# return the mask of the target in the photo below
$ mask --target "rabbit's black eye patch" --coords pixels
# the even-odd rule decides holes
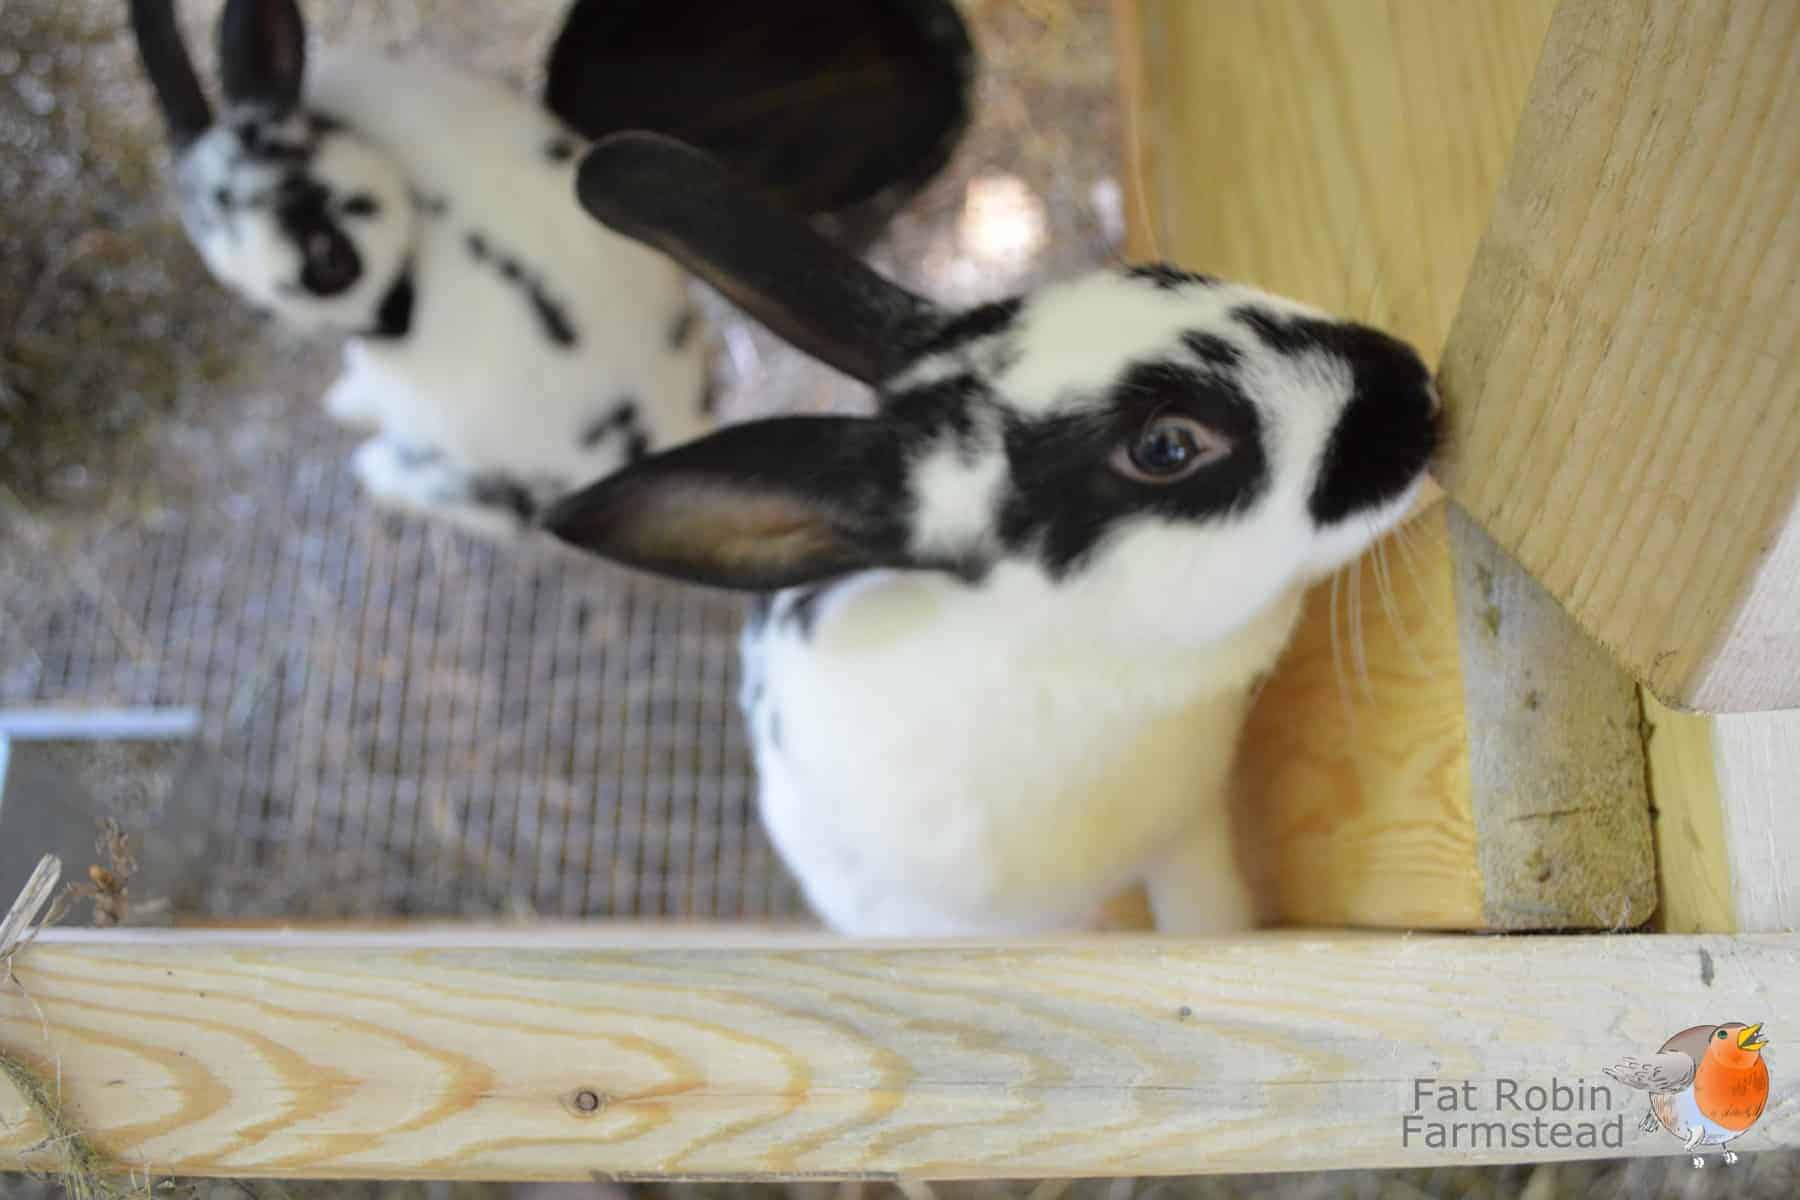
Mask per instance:
[[[1054,578],[1073,571],[1104,537],[1137,515],[1156,515],[1178,520],[1200,521],[1241,510],[1254,502],[1268,486],[1268,468],[1259,413],[1229,375],[1169,361],[1134,366],[1099,407],[1045,418],[1014,418],[1004,432],[1012,485],[1002,506],[1000,535],[1009,552],[1035,553]],[[1193,447],[1203,457],[1178,469],[1165,460],[1189,446],[1182,434],[1192,434]],[[1128,472],[1116,469],[1120,453],[1150,464]]]
[[[1316,354],[1342,363],[1350,379],[1351,393],[1330,436],[1308,505],[1312,517],[1322,525],[1395,501],[1425,471],[1440,442],[1440,412],[1427,368],[1410,346],[1382,332],[1360,324],[1297,316],[1281,316],[1255,306],[1242,306],[1231,314],[1251,329],[1268,348],[1284,355]]]

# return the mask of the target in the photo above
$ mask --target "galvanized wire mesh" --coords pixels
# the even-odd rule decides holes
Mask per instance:
[[[540,546],[499,549],[419,521],[373,515],[346,473],[344,438],[304,412],[284,442],[248,448],[258,486],[237,520],[175,519],[166,528],[112,532],[83,546],[92,587],[48,553],[7,553],[8,619],[0,628],[0,703],[197,705],[206,721],[209,768],[195,777],[185,810],[212,828],[216,855],[190,904],[214,913],[425,914],[527,907],[538,914],[761,915],[793,912],[798,904],[754,823],[746,745],[734,711],[736,601],[627,576]]]

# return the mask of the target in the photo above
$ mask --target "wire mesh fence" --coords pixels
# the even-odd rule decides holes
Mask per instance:
[[[213,851],[184,907],[218,915],[428,915],[525,909],[540,915],[768,916],[798,911],[797,900],[755,824],[747,749],[734,710],[738,603],[728,597],[655,584],[536,545],[498,547],[471,541],[425,522],[372,514],[347,474],[342,436],[305,416],[289,439],[253,450],[262,484],[237,521],[175,520],[163,528],[116,530],[83,546],[94,587],[46,553],[6,554],[10,618],[0,628],[0,705],[193,705],[203,713],[205,751],[171,814],[209,829]]]

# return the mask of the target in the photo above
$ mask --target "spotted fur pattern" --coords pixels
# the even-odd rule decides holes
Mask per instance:
[[[329,46],[310,58],[302,53],[298,10],[289,2],[231,0],[222,19],[226,96],[217,117],[201,129],[205,106],[181,71],[186,59],[163,2],[133,0],[141,46],[177,143],[174,173],[185,228],[215,277],[289,327],[345,336],[344,372],[325,395],[328,412],[372,432],[353,460],[364,489],[379,503],[440,516],[492,537],[516,535],[549,500],[654,448],[688,440],[711,425],[696,403],[708,379],[703,337],[669,338],[690,305],[685,275],[666,259],[594,225],[575,202],[572,179],[579,141],[543,110],[501,87],[426,61]],[[588,437],[605,396],[633,396],[630,426],[604,439]]]
[[[1306,586],[1356,557],[1410,508],[1437,440],[1438,402],[1426,368],[1404,343],[1248,287],[1159,266],[1102,272],[966,312],[930,315],[908,362],[878,380],[878,416],[835,424],[743,426],[650,460],[560,505],[549,525],[587,549],[682,577],[751,588],[776,575],[794,582],[761,601],[743,633],[744,706],[756,753],[763,820],[814,907],[834,929],[867,936],[1018,935],[1079,926],[1119,887],[1146,882],[1161,927],[1191,934],[1242,929],[1255,920],[1229,814],[1230,773],[1249,694],[1285,647]],[[1173,483],[1135,479],[1119,463],[1149,429],[1172,418],[1202,427],[1217,456]],[[770,533],[747,543],[737,532],[747,513],[768,510]],[[870,311],[914,311],[900,299],[871,302]],[[790,323],[806,297],[773,309]],[[814,572],[790,552],[829,564]]]

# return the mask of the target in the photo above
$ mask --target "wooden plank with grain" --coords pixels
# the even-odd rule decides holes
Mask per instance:
[[[1507,172],[1441,364],[1455,450],[1445,471],[1445,487],[1635,675],[1672,706],[1718,712],[1800,707],[1800,119],[1800,7],[1789,0],[1564,0],[1553,22]]]
[[[504,931],[485,936],[183,934],[136,932],[52,934],[17,963],[31,1000],[0,990],[0,1051],[57,1080],[67,1114],[116,1165],[194,1176],[542,1179],[692,1176],[1039,1177],[1406,1165],[1573,1156],[1553,1148],[1457,1150],[1402,1143],[1418,1080],[1597,1084],[1624,1132],[1623,1154],[1679,1153],[1675,1138],[1635,1132],[1645,1102],[1599,1072],[1698,1021],[1773,1019],[1800,987],[1800,937],[1491,937],[1284,934],[1199,944],[1124,936],[1039,944],[910,946],[771,939],[762,947],[682,943],[617,947]],[[1800,1146],[1800,1073],[1777,1069],[1770,1107],[1742,1149]],[[0,1087],[0,1168],[44,1164],[35,1118]]]
[[[1446,928],[1612,927],[1646,921],[1654,905],[1654,880],[1635,703],[1628,681],[1491,541],[1440,503],[1428,503],[1407,529],[1337,580],[1314,590],[1295,641],[1253,712],[1244,747],[1245,819],[1256,824],[1273,914],[1291,922]],[[1130,252],[1253,282],[1399,333],[1435,359],[1449,328],[1498,186],[1554,3],[1444,5],[1431,0],[1287,0],[1206,6],[1180,0],[1120,0]]]

